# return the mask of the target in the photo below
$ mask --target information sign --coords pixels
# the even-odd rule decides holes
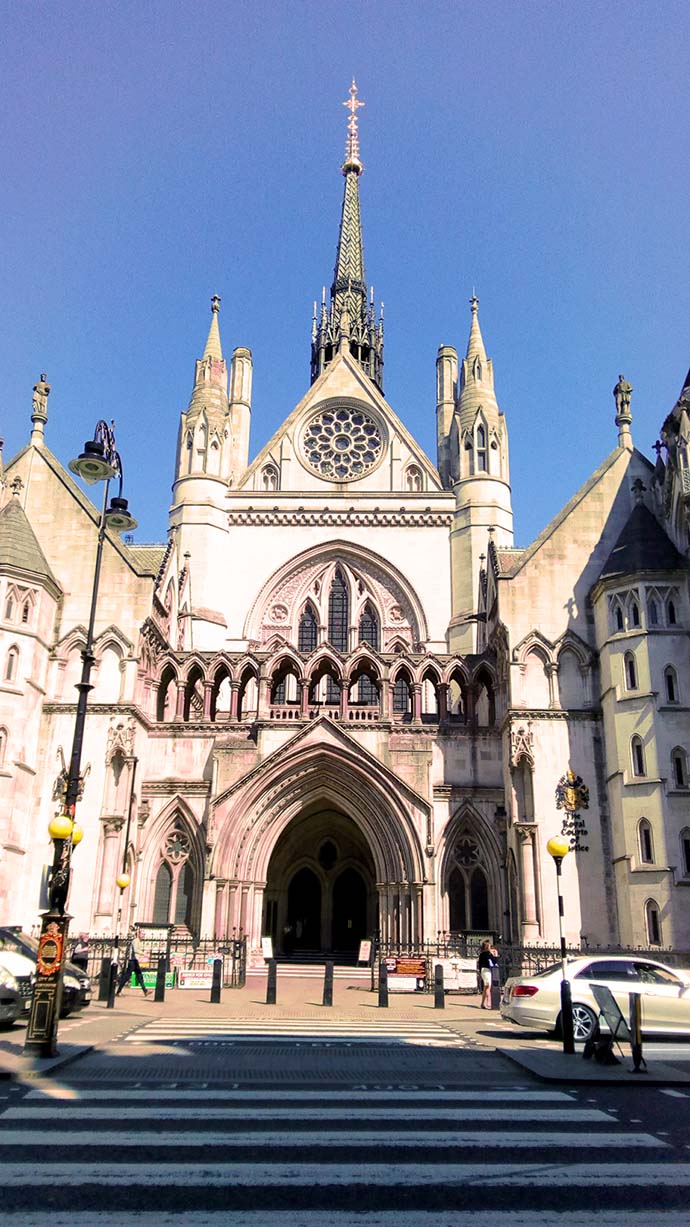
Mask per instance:
[[[423,991],[425,987],[427,961],[425,957],[411,956],[413,957],[389,957],[385,959],[388,976],[388,983],[389,991],[396,992],[404,992]]]
[[[432,960],[434,968],[441,964],[444,974],[444,989],[451,991],[477,991],[477,975],[475,958],[459,957],[436,958]]]
[[[213,972],[212,965],[211,967],[188,969],[181,969],[178,973],[178,980],[177,987],[181,989],[208,989],[212,988]]]
[[[261,945],[263,957],[267,961],[273,959],[273,951],[272,938],[269,936],[265,936],[261,938]]]
[[[372,940],[362,940],[359,945],[358,959],[358,963],[364,963],[369,964],[371,960]]]

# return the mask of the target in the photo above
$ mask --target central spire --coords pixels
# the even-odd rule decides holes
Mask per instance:
[[[376,320],[374,311],[373,290],[368,301],[365,275],[358,181],[364,168],[360,156],[357,112],[364,104],[359,98],[356,84],[353,78],[348,99],[343,104],[349,112],[345,157],[342,167],[345,183],[336,260],[328,305],[323,291],[320,313],[315,303],[312,332],[311,375],[313,383],[341,348],[346,347],[378,388],[382,391],[383,359],[383,314]]]

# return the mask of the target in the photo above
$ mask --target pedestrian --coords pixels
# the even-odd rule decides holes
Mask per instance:
[[[120,974],[116,995],[120,995],[123,988],[133,974],[145,997],[149,996],[149,991],[146,987],[138,956],[139,952],[139,945],[136,931],[133,926],[130,930],[122,970]]]
[[[483,941],[477,963],[477,970],[481,981],[482,991],[481,1009],[491,1009],[490,1000],[493,968],[498,965],[498,953],[489,939]]]
[[[88,933],[81,932],[75,943],[71,958],[71,962],[85,972],[87,972],[89,952],[89,937]]]

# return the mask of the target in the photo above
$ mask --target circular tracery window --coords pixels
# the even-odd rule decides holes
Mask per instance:
[[[382,448],[381,431],[374,419],[358,407],[345,405],[341,407],[324,409],[311,419],[303,435],[303,451],[306,462],[319,475],[340,481],[345,481],[360,477],[374,467],[381,458]]]

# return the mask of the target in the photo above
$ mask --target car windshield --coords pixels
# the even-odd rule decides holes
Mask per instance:
[[[11,943],[13,948],[22,953],[29,950],[36,956],[38,949],[38,940],[26,933],[8,935],[5,939],[6,948],[9,948]]]

